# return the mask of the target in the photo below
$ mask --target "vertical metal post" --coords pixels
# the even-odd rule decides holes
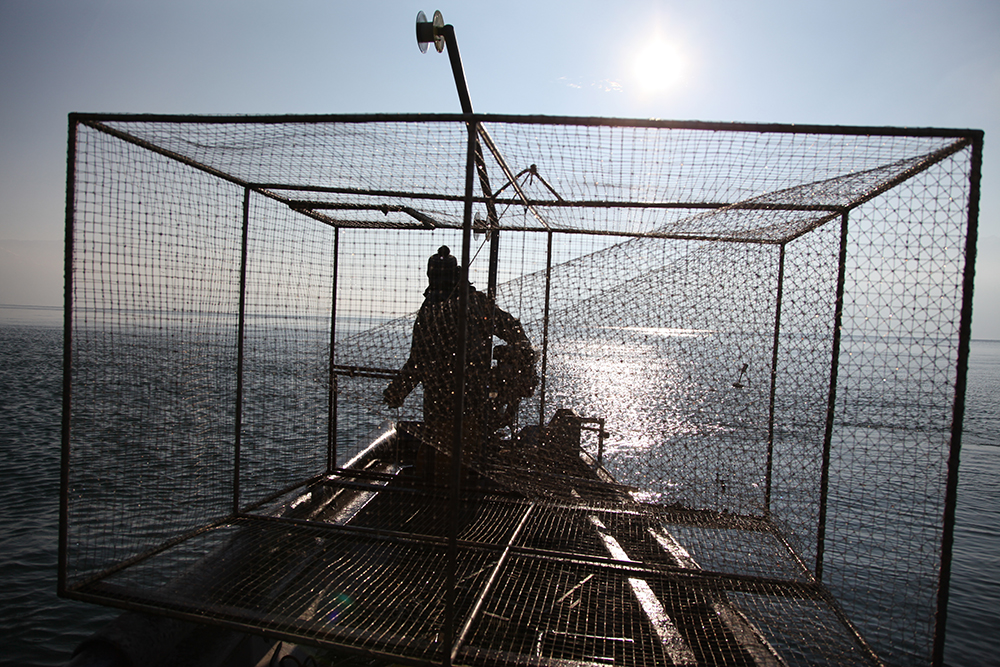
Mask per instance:
[[[444,652],[441,664],[448,666],[459,647],[454,645],[456,622],[455,610],[458,549],[457,544],[461,482],[461,456],[463,429],[465,382],[468,338],[467,329],[469,302],[469,288],[468,279],[470,267],[474,184],[477,165],[482,163],[480,181],[487,198],[491,195],[478,140],[478,120],[470,117],[467,122],[468,136],[462,246],[462,267],[459,291],[459,316],[455,377],[455,414],[451,461],[450,512],[446,584],[445,622],[442,631]],[[452,25],[444,25],[442,30],[463,112],[471,116],[473,111],[455,34]],[[495,264],[498,248],[495,236],[491,246],[491,261],[488,291],[491,299],[495,297]],[[495,212],[490,205],[490,227],[495,223]]]
[[[606,434],[605,427],[605,418],[598,418],[598,455],[597,460],[599,465],[603,466],[604,439]]]
[[[765,516],[770,516],[771,512],[772,473],[773,469],[775,403],[777,370],[781,324],[781,316],[786,244],[782,243],[780,247],[777,286],[770,380],[767,457],[765,479]]]
[[[455,382],[454,424],[450,476],[449,528],[448,551],[446,562],[446,591],[445,622],[442,630],[444,653],[443,664],[451,665],[451,652],[448,648],[453,646],[456,626],[456,615],[455,611],[458,550],[457,543],[461,496],[461,459],[464,419],[464,400],[467,362],[469,294],[468,272],[471,258],[472,219],[475,173],[475,156],[478,120],[472,119],[468,121],[468,137],[462,247],[462,267],[459,291],[459,312],[457,352],[454,362]]]
[[[539,421],[539,427],[544,426],[545,403],[546,393],[547,359],[550,307],[550,298],[551,278],[553,233],[550,229],[547,233],[546,274],[544,311],[543,320],[543,333],[540,388]]]
[[[499,249],[499,242],[500,230],[497,222],[495,213],[490,213],[488,223],[490,226],[490,247],[488,281],[487,294],[491,302],[495,302],[496,298],[498,275]]]
[[[249,219],[250,189],[244,188],[240,277],[239,308],[238,317],[237,364],[237,380],[234,433],[233,506],[231,511],[237,516],[240,512],[240,482],[243,398],[244,379],[245,329]]]
[[[481,189],[486,200],[488,232],[490,243],[487,290],[487,295],[490,303],[496,306],[499,253],[499,238],[500,234],[499,221],[482,150],[482,145],[478,138],[479,133],[477,128],[476,135],[475,158]],[[492,365],[493,357],[493,333],[495,329],[495,308],[490,309],[488,330],[490,334],[482,343],[484,347],[483,353],[485,357],[487,365]],[[483,402],[480,416],[482,424],[487,424],[489,420],[488,413],[490,408],[487,401]],[[482,456],[486,442],[481,442],[477,450],[477,455]],[[492,392],[492,387],[487,390]]]
[[[332,287],[332,295],[329,350],[328,409],[327,462],[327,474],[331,473],[337,464],[336,447],[338,396],[338,380],[335,371],[336,325],[338,288],[339,246],[339,226],[334,231],[334,249]]]
[[[935,632],[932,653],[932,665],[939,666],[943,664],[953,546],[962,427],[964,418],[971,331],[972,305],[977,240],[983,141],[983,133],[979,132],[972,145],[970,184],[962,302],[959,329],[959,342],[950,449],[947,467],[947,476],[943,522],[940,575],[935,618]]]
[[[495,330],[495,325],[499,248],[499,227],[495,207],[490,199],[492,194],[490,190],[481,151],[481,145],[477,139],[476,153],[477,165],[479,169],[480,181],[484,194],[487,198],[488,220],[490,239],[490,247],[487,290],[487,296],[492,307],[490,307],[488,329],[490,333],[482,343],[485,362],[488,366],[492,366],[493,358],[493,334]],[[489,416],[490,406],[488,401],[484,401],[480,409],[480,423],[487,424],[490,420]],[[482,456],[485,451],[486,443],[484,438],[477,448],[477,456]],[[495,389],[489,385],[490,379],[488,374],[487,381],[487,395]]]
[[[478,172],[480,183],[486,202],[490,243],[489,267],[487,293],[491,303],[495,302],[499,248],[499,221],[492,198],[492,193],[481,145],[478,139],[478,122],[470,121],[469,126],[473,143],[473,156],[475,167]],[[455,83],[463,113],[472,115],[473,109],[453,25],[448,24],[439,28],[444,38]],[[487,349],[483,350],[489,363],[492,363],[492,335],[482,343]],[[471,230],[471,200],[467,202],[466,222]],[[469,264],[463,254],[465,278],[468,277]],[[493,331],[493,314],[491,310],[490,316],[489,331]],[[484,403],[482,423],[486,423],[485,414],[487,407]],[[472,243],[463,237],[463,243]],[[477,446],[477,452],[482,450]]]
[[[825,529],[828,499],[829,475],[833,428],[836,406],[836,397],[844,297],[844,289],[846,277],[846,259],[848,235],[848,214],[845,210],[841,217],[841,231],[836,292],[828,403],[822,457],[819,518],[817,524],[816,575],[817,580],[822,581],[825,543]]]
[[[67,171],[65,212],[64,267],[64,325],[62,418],[60,480],[58,555],[57,591],[60,596],[65,593],[68,564],[69,481],[71,418],[72,369],[73,280],[76,146],[77,138],[77,120],[75,114],[70,114],[68,122]]]

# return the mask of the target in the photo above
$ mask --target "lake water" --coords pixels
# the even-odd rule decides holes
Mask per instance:
[[[60,313],[52,311],[49,326],[19,324],[0,326],[0,446],[7,480],[0,488],[0,575],[4,583],[3,602],[0,606],[0,637],[4,637],[0,664],[41,665],[65,665],[77,643],[119,614],[116,610],[60,599],[55,595],[56,583],[60,445],[62,332],[59,326]],[[1000,473],[1000,341],[973,341],[960,477],[946,660],[949,665],[1000,665],[1000,485],[996,484]],[[39,313],[29,314],[37,323]]]

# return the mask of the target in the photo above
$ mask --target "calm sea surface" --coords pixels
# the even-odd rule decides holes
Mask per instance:
[[[0,325],[0,443],[5,481],[0,487],[0,579],[3,583],[0,610],[0,664],[37,665],[64,665],[76,644],[119,614],[116,610],[60,599],[55,595],[56,581],[61,403],[61,362],[62,336],[57,313],[52,313],[52,326]],[[1000,341],[973,341],[962,454],[946,660],[949,665],[1000,665],[1000,483],[1000,345]]]

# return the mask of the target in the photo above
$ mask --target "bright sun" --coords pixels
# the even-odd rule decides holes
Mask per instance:
[[[686,69],[686,64],[681,50],[674,44],[662,38],[653,38],[640,48],[634,57],[632,71],[635,78],[642,91],[647,94],[663,93],[680,83],[684,77]]]

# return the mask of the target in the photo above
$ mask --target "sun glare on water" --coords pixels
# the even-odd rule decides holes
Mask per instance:
[[[677,44],[665,38],[658,36],[650,39],[639,47],[632,59],[632,74],[640,90],[649,95],[668,92],[684,80],[687,68],[687,64],[683,53]]]

